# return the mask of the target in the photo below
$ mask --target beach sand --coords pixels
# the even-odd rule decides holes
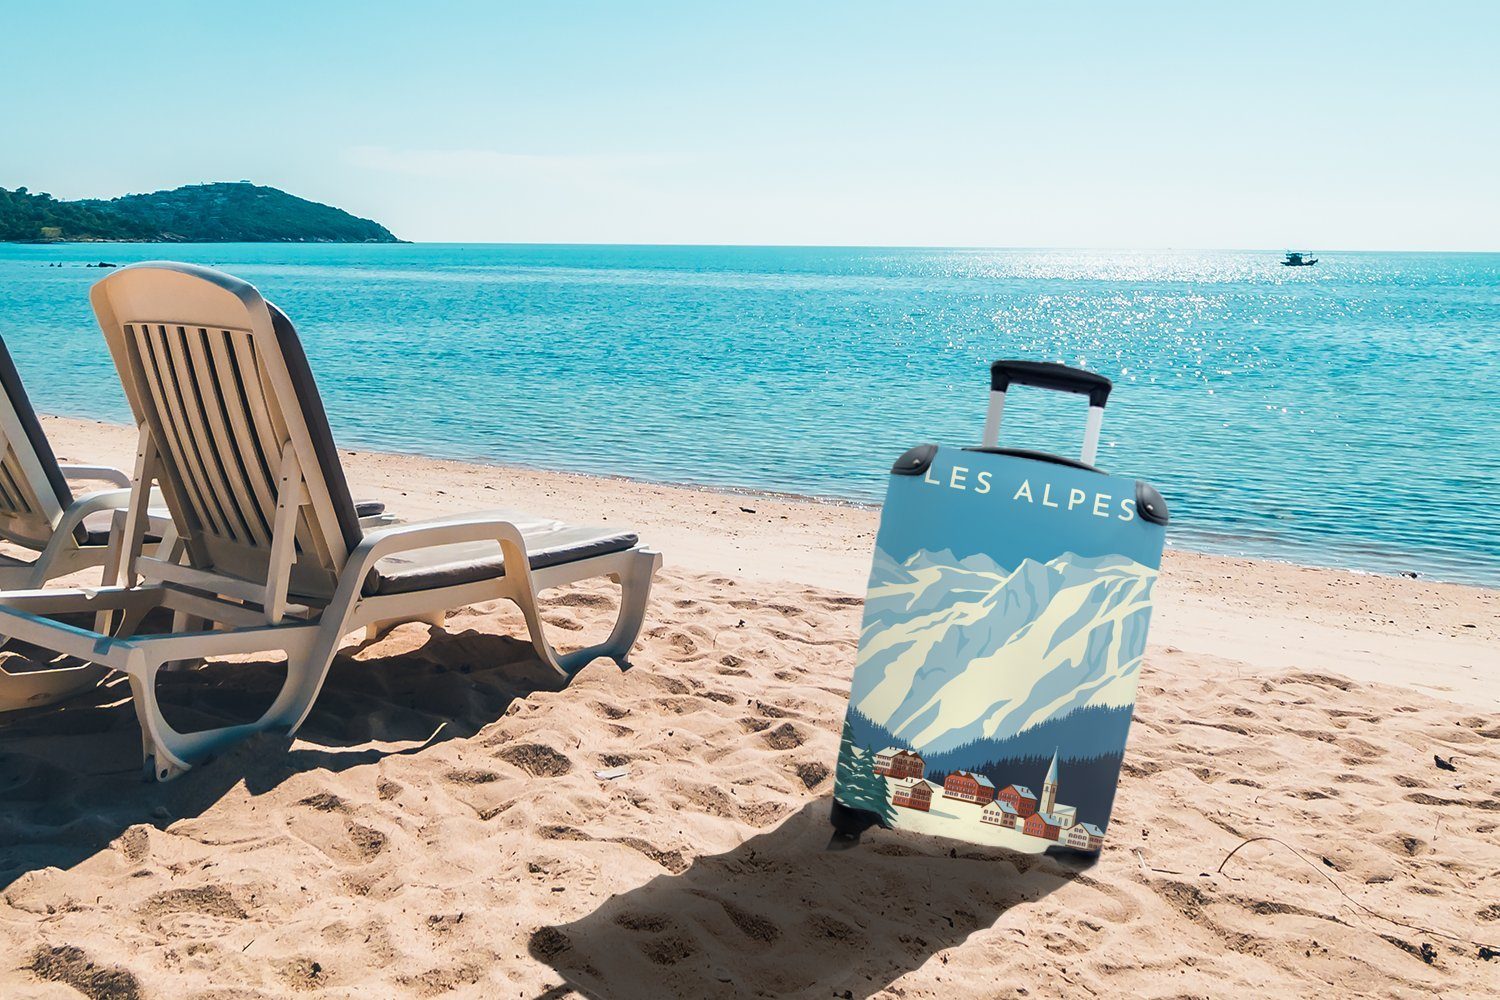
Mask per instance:
[[[565,687],[533,660],[515,609],[485,605],[455,613],[444,632],[413,624],[341,656],[311,720],[295,742],[262,735],[165,786],[140,782],[136,723],[122,684],[0,722],[0,997],[581,996],[621,997],[1488,996],[1499,992],[1500,851],[1500,593],[1480,589],[1177,552],[1168,553],[1116,811],[1100,859],[1031,856],[876,830],[854,851],[826,852],[829,793],[876,516],[868,509],[351,451],[345,459],[353,491],[408,517],[502,507],[633,526],[667,558],[631,671],[596,662]],[[239,664],[168,676],[182,718],[217,719],[272,690],[273,667]],[[559,645],[589,642],[612,622],[613,589],[603,583],[552,594],[545,617]],[[67,461],[128,463],[134,439],[123,427],[49,418],[45,429]]]

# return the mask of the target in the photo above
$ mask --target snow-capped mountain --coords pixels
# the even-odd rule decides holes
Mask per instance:
[[[917,750],[940,753],[975,739],[1008,738],[1046,720],[1085,706],[1131,706],[1146,638],[1155,571],[1123,556],[1085,558],[1069,553],[1044,564],[1028,559],[1009,572],[982,554],[959,560],[950,552],[918,552],[901,564],[878,550],[867,602],[853,698],[856,709]]]

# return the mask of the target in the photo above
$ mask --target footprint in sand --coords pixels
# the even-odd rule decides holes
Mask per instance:
[[[614,922],[619,926],[625,929],[638,932],[652,934],[661,933],[675,926],[670,918],[662,914],[625,911],[616,916]]]
[[[694,689],[682,679],[675,677],[663,675],[655,675],[650,678],[650,684],[672,695],[690,695]]]
[[[366,861],[373,859],[385,850],[388,842],[387,836],[379,830],[350,821],[346,828],[348,839],[349,851],[357,860]]]
[[[308,957],[299,957],[281,963],[275,968],[279,979],[293,991],[304,992],[322,989],[332,984],[332,977],[319,961]]]
[[[150,853],[150,832],[152,828],[144,824],[136,824],[126,829],[117,840],[116,844],[127,861],[133,864],[137,864],[146,859]]]
[[[742,821],[756,828],[762,829],[777,825],[791,809],[790,804],[774,801],[755,803],[743,803],[739,805],[739,815]]]
[[[733,925],[749,940],[758,944],[767,945],[775,943],[781,936],[781,929],[774,921],[754,913],[725,899],[715,899]]]
[[[572,615],[562,611],[555,611],[543,615],[544,622],[550,627],[566,631],[582,631],[585,626]]]
[[[396,982],[411,995],[429,997],[451,994],[463,987],[476,985],[485,978],[487,965],[482,962],[470,962],[451,968],[435,968],[413,976],[398,976]]]
[[[631,848],[651,859],[672,874],[679,874],[689,868],[689,863],[680,851],[673,850],[669,851],[660,849],[640,838],[622,837],[613,841]]]
[[[572,590],[557,595],[549,599],[548,603],[553,605],[601,610],[613,608],[616,602],[609,595]]]
[[[239,922],[247,919],[248,914],[229,890],[219,885],[211,884],[202,886],[178,888],[157,893],[147,899],[136,911],[144,926],[165,937],[193,939],[215,938],[230,933]]]
[[[685,697],[669,697],[656,699],[655,704],[674,715],[686,715],[705,709],[701,699]]]
[[[525,771],[534,777],[555,777],[568,774],[572,769],[572,762],[567,756],[544,744],[518,744],[503,748],[496,753],[497,757]]]
[[[82,949],[69,945],[40,946],[33,952],[29,970],[41,980],[64,984],[90,998],[110,998],[114,1000],[140,1000],[144,995],[140,982],[131,972],[120,966],[102,966],[92,961]]]
[[[789,722],[784,722],[779,726],[762,734],[762,738],[774,750],[786,750],[795,748],[802,745],[806,740],[800,730]]]
[[[793,770],[804,785],[809,791],[814,790],[830,776],[830,769],[825,765],[819,762],[802,762],[794,765]]]
[[[341,798],[331,793],[321,792],[298,800],[296,804],[309,807],[321,812],[348,812],[347,807]]]

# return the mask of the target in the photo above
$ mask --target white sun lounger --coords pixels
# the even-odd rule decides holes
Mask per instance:
[[[127,507],[131,495],[129,475],[111,466],[59,465],[5,344],[0,338],[0,538],[14,546],[11,553],[0,554],[0,591],[33,590],[59,578],[91,569],[101,569],[119,559],[111,545],[113,517]],[[0,667],[0,712],[49,704],[103,677],[103,670],[12,674]],[[175,535],[159,494],[153,494],[150,529],[142,551],[156,553],[159,542],[165,540],[163,551],[172,551]],[[73,486],[82,483],[110,483],[109,487],[75,496]],[[0,632],[0,649],[8,644],[9,638]]]
[[[249,284],[223,273],[185,264],[152,262],[125,267],[94,285],[91,299],[138,424],[139,442],[121,545],[121,579],[99,589],[0,593],[0,633],[84,663],[47,672],[107,667],[128,677],[141,730],[147,774],[165,781],[241,737],[264,730],[295,732],[308,715],[345,634],[418,619],[440,624],[451,608],[504,598],[520,606],[538,656],[564,676],[603,656],[623,666],[643,623],[651,581],[662,559],[628,532],[490,512],[368,529],[361,525],[305,355],[290,321]],[[156,676],[172,662],[268,651],[286,652],[286,681],[270,708],[254,723],[189,733],[178,732],[164,719],[157,700]],[[603,576],[621,583],[620,617],[604,642],[561,656],[544,637],[535,597],[544,589]],[[176,561],[143,554],[150,483],[159,483],[185,551]],[[165,634],[132,634],[140,619],[157,607],[174,611],[174,630]],[[54,617],[92,611],[104,628],[81,629]]]
[[[0,339],[0,538],[26,551],[27,555],[0,555],[0,591],[41,588],[48,581],[80,571],[106,565],[112,512],[128,506],[130,478],[124,471],[108,467],[59,464],[38,419],[4,341]],[[113,487],[75,497],[72,485],[86,482],[107,483]]]
[[[129,474],[114,467],[58,463],[4,341],[0,337],[0,539],[36,556],[0,553],[0,592],[38,589],[53,580],[80,572],[118,565],[118,553],[112,548],[114,520],[127,509],[131,495]],[[9,673],[0,666],[0,713],[51,704],[95,683],[107,674],[103,669]],[[173,559],[180,551],[173,523],[159,491],[153,491],[143,552],[151,556],[159,551]],[[362,524],[380,524],[385,505],[367,501],[356,504]],[[74,497],[74,483],[107,483],[113,486]],[[0,633],[0,649],[9,641]]]

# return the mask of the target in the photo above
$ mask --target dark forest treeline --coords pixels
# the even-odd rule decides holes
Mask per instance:
[[[1064,758],[1086,758],[1121,754],[1125,745],[1133,712],[1131,707],[1088,706],[1047,720],[1010,737],[974,740],[940,753],[922,752],[930,768],[973,770],[965,761],[1043,756],[1049,759],[1056,748]],[[860,746],[878,750],[890,745],[912,750],[911,745],[855,709],[851,709],[848,718],[856,740]]]

